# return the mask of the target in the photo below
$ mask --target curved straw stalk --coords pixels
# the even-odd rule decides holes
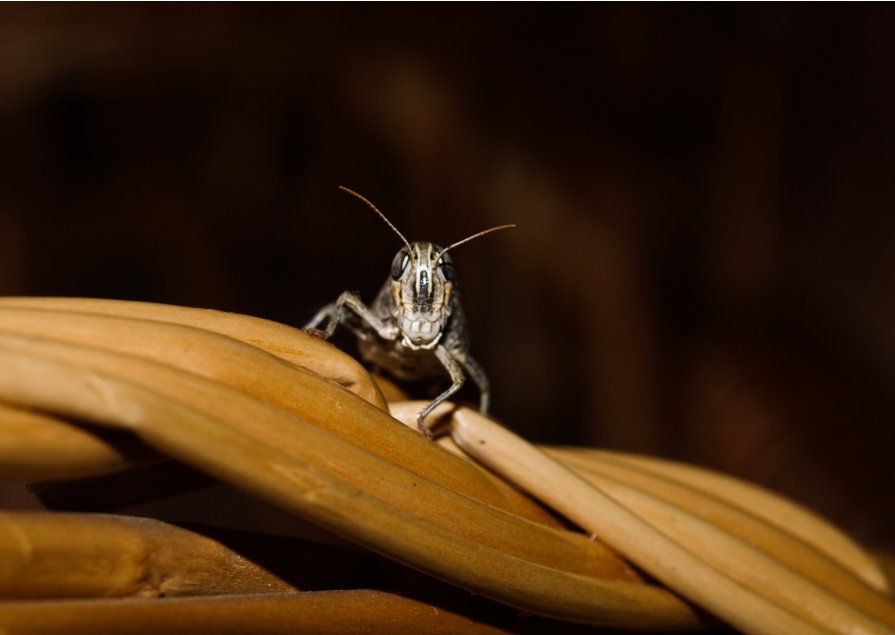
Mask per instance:
[[[589,544],[579,536],[567,532],[543,530],[541,542],[531,540],[532,533],[529,525],[514,517],[486,508],[472,499],[444,488],[419,474],[394,470],[394,465],[354,445],[345,443],[325,431],[309,426],[304,436],[298,436],[295,432],[300,420],[265,403],[220,385],[163,365],[132,357],[84,347],[0,334],[0,344],[25,354],[35,354],[73,364],[83,369],[150,386],[161,395],[192,407],[281,450],[308,461],[388,501],[480,542],[546,563],[554,563],[567,570],[598,575],[609,575],[631,580],[636,579],[632,571],[599,544]],[[395,423],[391,427],[394,431],[408,432],[404,427]],[[486,487],[494,482],[483,477],[478,482]],[[430,498],[447,498],[439,504],[431,504]],[[407,478],[414,478],[411,491],[407,489]],[[353,396],[358,404],[367,405]],[[418,433],[409,433],[420,440]],[[439,453],[438,448],[426,448]],[[329,385],[329,390],[340,392]]]
[[[860,605],[867,601],[868,610],[878,610],[891,617],[892,601],[888,596],[890,584],[880,562],[835,526],[814,513],[779,495],[728,475],[695,466],[656,458],[583,447],[562,447],[540,446],[541,451],[560,461],[586,479],[589,472],[606,475],[658,497],[725,529],[765,551],[781,562]],[[397,401],[389,404],[391,414],[409,428],[416,429],[416,413],[427,401]],[[458,406],[446,401],[431,416],[442,428],[449,429]],[[469,458],[450,436],[442,436],[435,441],[449,452]],[[769,510],[780,514],[772,518]]]
[[[152,457],[153,453],[138,442],[117,438],[113,441],[53,416],[0,403],[0,478],[22,482],[62,478],[75,478],[105,474],[122,470]]]
[[[74,313],[66,311],[8,308],[0,305],[0,333],[13,333],[71,343],[135,356],[194,373],[261,399],[450,488],[529,519],[557,526],[555,520],[540,507],[501,481],[455,457],[437,450],[417,433],[398,425],[382,410],[358,399],[349,391],[336,389],[330,382],[307,370],[296,367],[240,341],[192,327],[132,318]],[[289,348],[298,356],[306,345],[316,348],[319,340],[302,335],[289,343]],[[348,357],[327,344],[329,358]],[[116,365],[107,361],[106,369],[117,372]],[[341,362],[324,366],[345,366]],[[388,428],[392,428],[391,434],[382,434]],[[368,375],[365,384],[373,384]]]
[[[0,598],[118,597],[137,596],[148,597],[190,595],[265,593],[297,590],[293,586],[210,538],[152,519],[92,514],[68,514],[37,512],[0,512]]]
[[[309,369],[347,388],[382,409],[386,408],[384,399],[367,372],[356,360],[339,352],[329,343],[304,331],[262,318],[214,310],[145,302],[83,298],[45,297],[0,297],[0,307],[23,308],[124,317],[193,327],[219,334],[244,342],[303,368]]]
[[[650,458],[584,448],[548,448],[542,448],[546,454],[560,460],[591,484],[608,493],[640,515],[648,516],[650,510],[636,497],[645,493],[699,518],[756,547],[782,564],[890,626],[895,626],[895,604],[870,585],[884,575],[876,561],[837,529],[817,516],[778,496],[728,476],[707,470]],[[752,511],[756,504],[766,504],[773,509],[788,510],[787,518],[800,517],[796,526],[801,533],[796,535],[766,520],[762,508]],[[691,470],[703,490],[647,470],[642,465],[667,464],[667,472]],[[392,414],[410,428],[416,426],[414,414],[424,402],[407,401],[389,404]],[[839,536],[833,545],[835,552],[825,552],[816,537]],[[456,406],[445,402],[436,414],[446,419],[456,412]],[[741,496],[733,499],[707,494],[708,490],[725,491],[724,486]],[[664,528],[679,525],[680,519],[653,519],[653,524]],[[448,436],[438,440],[447,449],[461,451]],[[713,553],[729,556],[740,546],[735,544],[732,549],[719,547]],[[865,571],[877,574],[863,579],[858,575]],[[840,549],[843,544],[849,546],[848,550]]]
[[[891,584],[878,562],[843,532],[813,512],[789,500],[758,486],[727,475],[696,466],[657,458],[585,448],[549,448],[547,452],[574,466],[581,467],[611,464],[626,466],[657,477],[669,483],[675,483],[729,502],[774,527],[797,536],[803,541],[825,554],[881,593],[890,594],[892,590]]]
[[[98,633],[114,633],[118,635],[213,635],[282,635],[286,633],[316,633],[326,635],[386,635],[416,632],[434,635],[493,635],[519,631],[511,625],[525,627],[524,620],[509,620],[511,630],[476,621],[452,611],[399,595],[368,590],[166,599],[162,601],[141,599],[0,602],[0,622],[6,635],[94,635]]]
[[[390,410],[392,402],[399,402],[409,400],[409,395],[392,380],[378,373],[372,373],[371,375],[381,392],[387,403],[386,409]]]
[[[725,501],[687,486],[660,478],[648,472],[618,462],[593,460],[582,466],[580,459],[567,461],[568,465],[586,481],[608,493],[646,518],[649,513],[631,497],[631,488],[672,505],[707,522],[756,547],[777,561],[892,627],[895,627],[895,604],[886,598],[832,558],[802,539],[738,507],[735,501]],[[725,553],[728,557],[734,549],[726,549]],[[660,524],[660,519],[654,519],[652,524]],[[554,454],[549,450],[545,450],[548,455]]]
[[[118,377],[22,350],[29,342],[16,349],[8,336],[0,349],[0,399],[29,404],[53,412],[132,430],[147,443],[221,480],[380,553],[479,594],[534,613],[575,621],[635,628],[687,628],[701,623],[699,616],[672,595],[656,587],[571,573],[488,547],[417,515],[427,505],[452,510],[464,523],[473,521],[476,503],[447,490],[272,407],[269,418],[238,424],[197,411],[210,403],[200,398],[187,405],[161,395],[155,389],[122,380]],[[208,400],[250,412],[249,397],[222,386],[209,383]],[[537,544],[556,531],[518,519],[527,529],[530,541]],[[511,531],[514,520],[482,505],[481,518],[497,519],[501,531]],[[382,487],[378,494],[400,496],[415,512],[388,502],[370,491],[375,484]],[[339,470],[355,471],[355,484]]]
[[[453,439],[463,450],[531,493],[586,529],[594,532],[630,560],[669,586],[741,630],[751,633],[893,633],[890,628],[733,536],[677,507],[628,486],[604,477],[599,478],[599,487],[594,487],[519,437],[471,410],[461,408],[453,417]]]
[[[895,626],[895,606],[871,589],[835,567],[835,563],[818,556],[805,565],[797,561],[798,568],[794,570],[791,556],[786,563],[770,556],[717,523],[708,521],[682,507],[598,473],[591,471],[581,475],[586,481],[692,552],[715,569],[794,613],[836,632],[886,633],[882,625]],[[823,579],[823,573],[832,573],[832,579]],[[782,546],[791,546],[795,541],[787,541]]]

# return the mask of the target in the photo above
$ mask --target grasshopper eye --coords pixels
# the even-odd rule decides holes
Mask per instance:
[[[445,254],[439,261],[439,269],[446,282],[453,282],[454,278],[454,270],[453,263],[449,255]]]
[[[403,249],[398,252],[393,260],[391,272],[392,278],[396,281],[402,277],[407,268],[409,261],[409,255],[406,249]]]

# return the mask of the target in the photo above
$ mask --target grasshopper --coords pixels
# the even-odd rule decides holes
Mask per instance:
[[[470,345],[465,318],[457,290],[453,262],[447,251],[474,239],[515,225],[502,225],[482,231],[443,248],[429,242],[409,242],[378,208],[363,196],[341,185],[342,190],[364,202],[397,234],[404,244],[392,260],[391,273],[371,306],[365,305],[356,293],[344,291],[335,302],[322,308],[304,328],[315,329],[328,318],[324,337],[329,340],[340,323],[350,329],[358,339],[360,353],[365,360],[402,380],[414,380],[437,376],[446,371],[453,383],[419,413],[417,422],[420,433],[430,440],[433,435],[424,420],[441,403],[453,395],[464,384],[467,374],[476,383],[480,394],[480,412],[487,414],[490,396],[489,382],[482,368],[469,353]]]

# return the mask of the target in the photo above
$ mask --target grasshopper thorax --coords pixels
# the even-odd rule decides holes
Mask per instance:
[[[443,334],[451,311],[451,298],[454,282],[453,264],[449,255],[433,243],[420,241],[407,244],[398,252],[393,260],[391,274],[391,287],[394,304],[394,317],[401,331],[403,344],[412,349],[431,349],[437,345]]]

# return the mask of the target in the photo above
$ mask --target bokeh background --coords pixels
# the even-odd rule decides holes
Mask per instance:
[[[515,222],[519,228],[463,246],[454,255],[476,355],[493,380],[493,414],[536,442],[590,444],[693,461],[766,484],[819,510],[871,545],[895,549],[895,431],[895,90],[895,16],[888,7],[766,6],[555,5],[369,5],[365,4],[3,5],[0,11],[0,294],[93,296],[156,301],[244,312],[299,326],[346,288],[373,300],[400,242],[369,210],[336,189],[342,183],[369,196],[409,238],[446,244],[491,225]]]

